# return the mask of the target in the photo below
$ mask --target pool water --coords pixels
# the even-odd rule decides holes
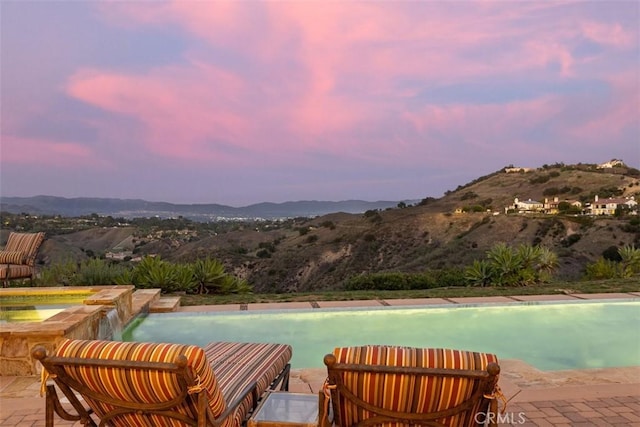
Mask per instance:
[[[77,293],[45,294],[39,295],[20,295],[2,296],[0,299],[0,323],[42,321],[56,314],[73,305],[81,305],[85,299],[89,297],[93,293]]]
[[[517,303],[504,305],[442,306],[399,308],[390,307],[343,310],[327,309],[218,313],[213,312],[153,314],[135,319],[123,333],[124,341],[145,341],[187,343],[203,346],[212,341],[278,342],[291,344],[293,348],[292,368],[323,367],[323,356],[337,346],[380,344],[449,348],[496,353],[500,359],[520,359],[542,370],[555,370],[635,366],[640,362],[640,301],[608,301],[569,303]]]

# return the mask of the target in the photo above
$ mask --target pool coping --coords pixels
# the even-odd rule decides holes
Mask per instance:
[[[271,310],[339,308],[352,308],[418,306],[442,306],[498,304],[537,302],[543,303],[592,301],[601,300],[633,300],[640,299],[640,291],[636,292],[618,293],[567,293],[548,295],[526,295],[479,297],[427,298],[405,299],[384,299],[362,300],[327,301],[287,302],[212,305],[180,306],[176,312],[218,312],[241,311],[266,311]]]

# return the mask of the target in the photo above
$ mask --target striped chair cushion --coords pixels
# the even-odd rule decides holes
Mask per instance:
[[[257,382],[258,397],[265,392],[271,383],[286,366],[292,356],[292,346],[281,344],[246,343],[214,342],[207,345],[204,350],[216,376],[217,380],[226,402],[231,402],[250,384]],[[252,394],[245,398],[236,414],[234,419],[227,419],[222,427],[240,426],[254,403]]]
[[[360,373],[351,371],[342,373],[342,380],[346,387],[362,399],[376,406],[396,412],[427,413],[436,412],[456,406],[470,397],[478,385],[476,381],[464,378],[408,375],[399,374]],[[335,348],[334,353],[338,363],[453,369],[484,370],[490,362],[497,362],[497,356],[490,354],[444,349],[434,349],[387,346],[361,346],[357,347]],[[343,398],[339,403],[343,419],[343,425],[350,426],[371,416],[370,412],[357,407]],[[474,425],[473,415],[477,412],[480,402],[471,411],[437,420],[443,426],[459,426]],[[387,426],[404,425],[401,423],[386,423]]]
[[[33,272],[33,267],[26,265],[16,265],[12,264],[10,265],[4,264],[0,264],[0,279],[6,280],[13,279],[24,278],[28,278],[32,276]]]
[[[17,233],[14,232],[10,233],[4,250],[11,252],[23,252],[25,255],[25,263],[30,266],[34,266],[37,252],[45,237],[45,233],[41,232],[37,233]]]
[[[226,409],[226,405],[211,368],[202,349],[196,346],[177,344],[70,340],[64,340],[57,349],[56,355],[63,357],[92,358],[111,360],[163,362],[173,363],[178,355],[186,355],[194,377],[199,377],[200,383],[206,391],[210,408],[214,416],[218,416]],[[136,369],[106,368],[67,366],[67,371],[71,377],[95,391],[126,402],[156,403],[163,402],[176,397],[180,392],[180,385],[174,373]],[[158,426],[173,426],[184,425],[178,421],[156,415],[142,415],[130,413],[118,418],[124,425],[153,427]],[[83,396],[99,417],[114,409],[112,405]],[[188,398],[173,409],[196,420],[196,405]]]
[[[0,251],[0,264],[23,264],[26,259],[25,253],[21,251]]]

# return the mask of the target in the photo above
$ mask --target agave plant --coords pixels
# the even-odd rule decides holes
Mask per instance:
[[[165,291],[174,290],[177,285],[177,272],[173,265],[160,259],[160,257],[144,257],[136,267],[134,274],[134,283],[136,287],[149,288],[159,287]]]
[[[189,292],[193,290],[197,285],[194,274],[194,268],[193,264],[178,264],[174,265],[175,273],[175,277],[176,281],[174,290],[177,291]]]
[[[235,288],[234,293],[251,293],[253,290],[252,286],[244,279],[240,279],[236,278],[235,281]]]
[[[636,274],[640,273],[640,249],[636,249],[634,245],[625,245],[618,250],[621,257],[622,273],[623,277],[631,277]]]
[[[474,260],[473,264],[467,267],[464,272],[464,278],[469,282],[474,285],[481,286],[483,287],[491,284],[492,279],[491,264],[486,260]]]
[[[534,246],[525,244],[521,244],[517,249],[516,253],[521,263],[521,268],[526,269],[533,269],[537,263],[540,257],[542,251],[541,247],[536,245]]]
[[[130,269],[123,269],[120,273],[115,279],[114,281],[116,285],[130,285],[134,284],[134,271]]]
[[[552,273],[558,266],[558,257],[556,253],[545,247],[539,247],[539,252],[536,264],[536,269],[539,275],[540,280],[544,281],[548,280]]]
[[[222,263],[214,259],[207,258],[205,259],[197,260],[193,265],[193,272],[194,280],[198,289],[199,294],[207,293],[211,291],[215,292],[222,291],[225,281],[228,276]]]
[[[230,275],[226,275],[221,281],[220,286],[218,292],[223,294],[238,293],[243,293],[250,292],[251,288],[245,280],[236,278]]]
[[[500,285],[513,285],[519,282],[518,276],[522,266],[521,260],[517,253],[513,251],[510,247],[503,243],[498,243],[489,250],[487,254],[491,267],[495,284]]]

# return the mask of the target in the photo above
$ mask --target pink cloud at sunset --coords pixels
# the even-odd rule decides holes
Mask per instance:
[[[171,1],[151,2],[62,2],[58,3],[2,3],[2,152],[2,194],[125,197],[191,202],[243,203],[327,198],[337,200],[354,198],[405,199],[433,196],[511,163],[531,167],[556,162],[600,162],[618,157],[635,166],[640,166],[640,83],[637,72],[640,49],[640,5],[636,2],[509,2],[487,1],[443,2],[301,2]],[[106,168],[91,178],[92,188],[69,179],[58,166],[64,161],[69,174],[98,160]],[[58,176],[23,184],[29,170],[51,164]],[[189,192],[154,190],[176,180],[188,183]],[[19,144],[39,150],[33,158],[18,152]],[[106,171],[111,167],[121,179],[112,181]]]
[[[68,167],[80,164],[84,167],[105,167],[104,163],[95,157],[89,148],[79,143],[62,142],[14,137],[3,134],[2,143],[2,161],[4,162],[25,165],[39,165],[61,167]]]

